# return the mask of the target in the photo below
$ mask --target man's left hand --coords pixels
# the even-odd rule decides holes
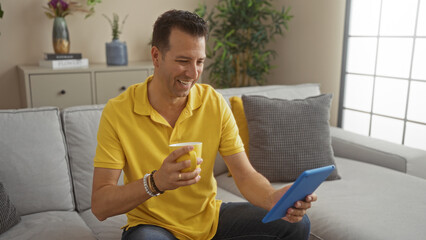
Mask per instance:
[[[316,201],[318,196],[314,193],[307,196],[306,195],[305,201],[297,201],[294,205],[294,206],[288,209],[287,212],[286,216],[282,219],[292,223],[300,222],[303,218],[309,208],[311,208],[311,203]],[[278,201],[291,186],[292,185],[288,185],[276,191],[273,196],[273,200],[274,204],[272,205],[275,205]]]

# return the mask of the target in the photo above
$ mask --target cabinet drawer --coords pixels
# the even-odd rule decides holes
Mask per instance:
[[[72,73],[70,74],[57,74],[35,75],[30,75],[31,97],[31,101],[32,107],[51,106],[55,106],[62,108],[79,105],[88,105],[92,104],[91,92],[90,73]]]
[[[131,85],[142,82],[149,76],[149,69],[145,70],[124,71],[114,72],[95,72],[96,96],[96,103],[101,104],[106,103],[109,99],[117,96]]]

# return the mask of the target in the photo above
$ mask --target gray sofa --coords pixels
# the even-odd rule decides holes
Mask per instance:
[[[20,222],[0,235],[0,240],[23,239],[121,239],[121,228],[126,222],[125,215],[115,216],[100,223],[91,212],[90,207],[93,161],[96,145],[96,134],[103,105],[73,107],[61,110],[51,107],[32,109],[0,110],[0,181],[4,186],[7,196],[21,218]],[[420,239],[426,237],[426,152],[348,132],[331,126],[332,144],[335,156],[335,162],[341,179],[323,183],[316,192],[320,198],[308,212],[311,222],[311,239]],[[218,90],[226,98],[243,94],[261,95],[280,98],[303,98],[319,94],[319,86],[315,84],[292,86],[267,86]],[[215,174],[218,184],[218,199],[225,201],[245,201],[233,181],[232,177],[228,177],[226,165],[218,154],[215,165]],[[280,187],[289,183],[273,183],[273,187]]]

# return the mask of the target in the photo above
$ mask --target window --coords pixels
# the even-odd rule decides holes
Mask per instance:
[[[344,49],[342,69],[341,94],[338,125],[344,129],[365,135],[409,146],[426,150],[426,0],[347,0],[347,5]]]

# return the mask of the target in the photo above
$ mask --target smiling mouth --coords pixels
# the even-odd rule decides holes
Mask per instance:
[[[192,82],[186,82],[179,80],[177,80],[178,82],[186,86],[189,85],[191,85]]]

